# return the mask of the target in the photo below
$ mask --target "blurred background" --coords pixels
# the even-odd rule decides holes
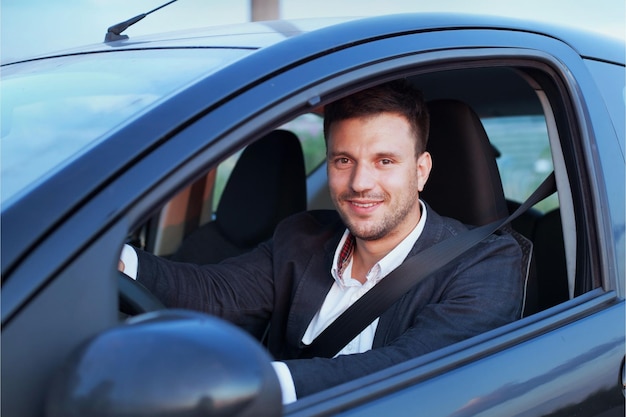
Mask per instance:
[[[626,38],[626,0],[442,0],[431,1],[421,0],[383,0],[375,1],[353,0],[179,0],[148,16],[125,32],[132,37],[142,35],[197,27],[239,23],[252,20],[290,19],[312,17],[347,16],[366,16],[419,11],[437,12],[441,11],[471,13],[534,19],[569,26],[582,27],[622,39]],[[0,0],[0,58],[3,63],[87,44],[103,42],[107,27],[162,6],[170,0]]]

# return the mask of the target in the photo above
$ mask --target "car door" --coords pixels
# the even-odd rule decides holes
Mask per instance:
[[[415,58],[415,68],[442,69],[509,65],[522,71],[536,90],[544,109],[559,189],[559,201],[568,256],[569,278],[570,299],[501,329],[378,374],[302,401],[287,409],[287,415],[301,416],[338,413],[350,415],[466,415],[593,415],[606,412],[610,415],[622,415],[624,403],[620,382],[624,356],[624,306],[622,289],[623,269],[623,244],[623,159],[616,131],[620,132],[619,119],[614,125],[607,112],[607,106],[585,64],[577,52],[561,42],[534,34],[464,30],[394,39],[394,46],[378,47],[387,50],[419,44],[426,52],[378,65],[400,68],[408,61]],[[616,173],[621,186],[608,187],[610,172]],[[623,77],[612,79],[617,91],[623,91]],[[614,66],[615,72],[624,75],[623,64]]]
[[[621,412],[624,402],[620,382],[624,351],[624,305],[618,264],[624,260],[612,248],[616,247],[614,228],[623,221],[604,181],[604,156],[594,151],[597,140],[613,154],[620,151],[614,126],[593,80],[579,54],[561,41],[532,33],[479,30],[452,30],[392,37],[367,42],[310,60],[252,88],[199,122],[208,126],[232,116],[235,106],[242,121],[247,114],[255,114],[230,133],[233,138],[249,137],[255,132],[263,132],[285,122],[291,112],[305,112],[336,97],[392,77],[411,77],[470,68],[486,69],[504,67],[515,70],[536,93],[546,121],[558,187],[559,205],[569,271],[555,278],[566,281],[569,294],[568,299],[510,325],[378,373],[303,399],[285,408],[286,415],[379,415],[391,412],[395,415],[497,415],[518,414],[522,415],[569,414],[574,409],[583,414],[607,411]]]

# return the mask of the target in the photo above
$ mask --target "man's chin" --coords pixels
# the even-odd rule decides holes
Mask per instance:
[[[378,228],[373,225],[369,225],[357,224],[354,222],[347,224],[348,229],[353,236],[361,240],[368,241],[372,241],[380,239],[385,236],[387,232]]]

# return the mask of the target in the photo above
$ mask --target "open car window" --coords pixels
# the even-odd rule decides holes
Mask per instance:
[[[486,67],[419,74],[408,77],[419,86],[423,86],[426,100],[454,99],[468,104],[480,117],[482,124],[493,147],[509,211],[514,211],[557,166],[560,184],[568,183],[569,174],[563,160],[563,151],[560,146],[552,147],[567,138],[558,136],[558,130],[548,128],[558,123],[554,116],[554,111],[543,97],[545,93],[537,94],[528,83],[523,68],[503,67]],[[568,185],[538,204],[514,222],[513,228],[532,242],[534,248],[532,255],[533,271],[526,285],[527,308],[526,315],[541,311],[572,298],[576,292],[576,279],[585,281],[576,265],[580,226],[574,217],[575,203]],[[215,220],[215,211],[225,184],[242,152],[238,151],[222,162],[206,178],[207,182],[201,192],[204,196],[201,220],[184,217],[200,209],[186,206],[199,198],[186,195],[178,213],[184,213],[178,220],[178,230],[172,239],[160,233],[172,233],[174,222],[167,215],[167,208],[161,212],[160,226],[151,232],[158,238],[153,243],[156,252],[169,256],[174,252],[192,229]],[[299,138],[304,156],[307,175],[325,177],[324,147],[321,117],[311,113],[305,113],[289,121],[280,123],[276,128],[290,130]],[[309,198],[316,193],[327,195],[327,186],[318,180],[308,184]],[[314,200],[308,200],[307,209],[320,207]],[[560,197],[567,203],[563,208],[559,204]],[[506,94],[497,91],[507,85]],[[193,186],[182,193],[193,193]],[[189,227],[189,222],[195,222],[196,226]],[[325,208],[332,208],[327,201]]]
[[[551,148],[565,138],[554,136],[550,138],[548,125],[555,125],[554,109],[545,107],[547,102],[530,87],[523,69],[510,67],[486,67],[423,73],[407,77],[417,85],[423,86],[426,100],[454,99],[468,104],[480,117],[483,126],[493,146],[509,211],[514,211],[557,166],[561,171],[557,174],[561,179],[560,184],[567,183],[569,175],[563,163],[562,148]],[[581,227],[575,222],[571,190],[565,188],[541,202],[515,222],[513,228],[534,243],[533,274],[528,284],[527,297],[533,299],[527,314],[544,310],[572,298],[575,293],[575,275],[584,271],[576,271],[577,230]],[[148,243],[147,249],[166,256],[171,255],[194,228],[215,221],[215,211],[228,178],[241,154],[241,149],[225,159],[205,177],[205,186],[199,191],[203,197],[189,195],[194,193],[192,185],[183,191],[182,203],[171,203],[162,211],[160,220],[152,225],[151,234],[157,238]],[[311,113],[305,113],[289,121],[281,123],[274,128],[290,130],[299,138],[303,152],[307,175],[324,175],[325,152],[321,117]],[[565,197],[567,213],[562,213],[558,196]],[[318,193],[327,194],[327,186],[318,182],[312,186],[319,187]],[[178,219],[172,222],[171,206],[177,206]],[[201,219],[187,217],[189,212],[203,212]],[[564,233],[563,215],[571,228],[569,233]],[[314,201],[307,201],[307,208],[319,208]],[[188,207],[195,202],[203,200],[202,207]],[[507,85],[506,94],[497,91]],[[557,164],[552,161],[556,156]]]

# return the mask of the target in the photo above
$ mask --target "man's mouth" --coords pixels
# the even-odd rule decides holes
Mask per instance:
[[[368,208],[373,207],[381,203],[379,202],[371,202],[365,203],[353,201],[350,201],[351,204],[357,207],[362,208]]]

